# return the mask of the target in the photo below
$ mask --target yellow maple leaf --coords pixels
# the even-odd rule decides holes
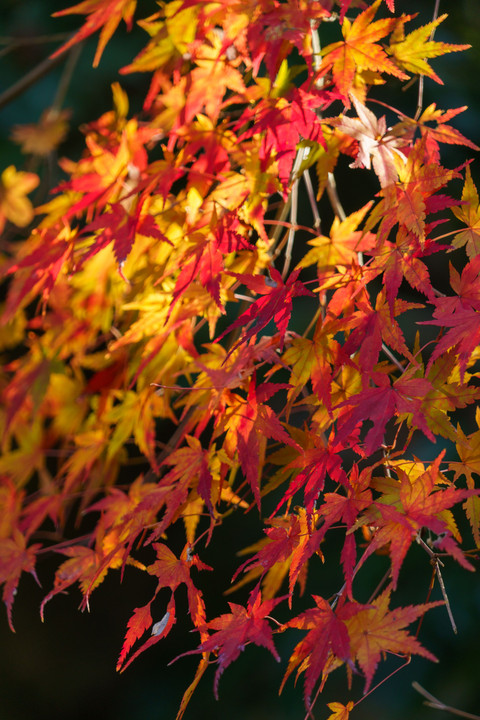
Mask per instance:
[[[332,712],[332,713],[327,720],[348,720],[350,713],[354,706],[353,701],[349,701],[346,706],[339,702],[328,703],[327,706]]]
[[[18,125],[13,128],[12,139],[20,145],[23,153],[41,156],[47,156],[64,140],[68,130],[68,125],[67,120],[70,114],[67,110],[59,112],[52,109],[47,109],[42,115],[38,123]]]
[[[438,83],[443,84],[442,80],[438,77],[428,63],[426,59],[440,56],[449,53],[468,49],[471,45],[456,45],[432,40],[434,29],[448,16],[445,14],[430,23],[415,30],[405,37],[404,24],[414,16],[405,16],[399,19],[398,24],[391,38],[389,52],[395,60],[399,67],[411,73],[424,75],[433,79]]]
[[[34,210],[30,200],[26,197],[31,191],[37,187],[39,183],[39,179],[36,174],[17,170],[12,164],[4,170],[0,178],[0,232],[3,231],[6,221],[8,220],[18,227],[25,227],[33,220],[34,214]]]
[[[480,205],[478,193],[471,175],[470,167],[467,165],[465,182],[462,194],[462,205],[458,207],[452,207],[452,211],[458,220],[466,225],[467,228],[456,234],[452,242],[453,247],[458,248],[464,245],[470,260],[473,260],[480,252]]]

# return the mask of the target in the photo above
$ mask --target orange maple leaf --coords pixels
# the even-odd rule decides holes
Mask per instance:
[[[397,22],[395,18],[372,21],[382,0],[377,0],[351,23],[346,17],[343,22],[342,29],[344,40],[329,45],[321,52],[324,57],[319,72],[322,77],[331,69],[334,82],[349,106],[348,94],[353,90],[355,74],[363,70],[367,70],[375,72],[385,72],[401,79],[408,79],[407,75],[399,69],[397,65],[389,59],[385,51],[377,42],[393,30]]]
[[[416,638],[403,629],[431,609],[444,604],[440,601],[389,610],[391,588],[387,588],[373,603],[366,605],[351,603],[344,606],[341,613],[349,634],[351,655],[358,663],[366,679],[365,692],[369,690],[376,669],[382,654],[388,652],[408,656],[416,654],[436,662],[436,657],[422,646]]]
[[[73,14],[84,14],[88,16],[82,28],[53,54],[52,59],[69,48],[85,39],[101,28],[100,37],[92,66],[97,67],[100,61],[103,51],[122,19],[124,20],[128,30],[131,29],[134,13],[136,8],[137,0],[85,0],[74,6],[52,14],[57,17]]]

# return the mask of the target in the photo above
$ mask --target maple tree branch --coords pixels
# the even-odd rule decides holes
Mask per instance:
[[[65,97],[72,78],[74,70],[83,49],[83,43],[79,43],[72,48],[68,53],[66,62],[65,64],[51,109],[59,111],[64,103]]]
[[[303,178],[305,182],[307,193],[312,211],[314,219],[314,227],[317,231],[321,232],[321,220],[317,204],[315,199],[313,186],[309,171],[310,170],[306,169],[303,174]]]
[[[296,230],[296,226],[298,207],[298,179],[295,179],[292,187],[291,194],[290,221],[290,227],[288,233],[284,257],[284,263],[282,273],[282,280],[286,279],[291,262],[292,254],[292,249]]]
[[[328,175],[327,184],[326,188],[329,199],[335,214],[341,221],[345,220],[347,216],[338,195],[336,183],[335,178],[333,173],[329,172]]]
[[[0,37],[0,45],[5,45],[7,46],[0,51],[0,58],[20,47],[42,44],[47,44],[51,42],[63,41],[69,38],[70,34],[66,32],[62,33],[57,33],[49,35],[45,35],[29,37],[16,37],[12,36],[8,37]]]
[[[434,709],[443,710],[464,718],[468,718],[470,720],[480,720],[480,716],[457,709],[444,703],[423,688],[417,681],[412,682],[412,687],[427,700],[423,704]]]
[[[63,54],[52,57],[48,57],[12,85],[0,95],[0,110],[19,96],[39,80],[46,75],[61,62],[65,59]]]
[[[288,234],[282,273],[282,280],[286,279],[291,262],[292,250],[295,234],[297,228],[298,206],[298,196],[299,172],[302,162],[308,154],[310,148],[304,147],[300,147],[297,151],[294,163],[292,168],[291,175],[293,182],[290,195],[290,226]]]

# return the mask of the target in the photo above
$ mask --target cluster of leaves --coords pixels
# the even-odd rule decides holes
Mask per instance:
[[[441,166],[441,143],[477,147],[447,123],[464,108],[445,111],[419,103],[414,118],[390,107],[391,127],[369,96],[389,79],[399,86],[425,77],[441,82],[428,60],[466,47],[432,40],[442,16],[421,27],[409,15],[394,15],[394,0],[359,3],[348,0],[174,0],[138,23],[149,36],[145,48],[120,72],[152,75],[140,117],[130,117],[128,98],[118,82],[113,85],[113,109],[85,127],[85,151],[79,160],[61,159],[65,179],[50,198],[34,209],[27,196],[39,183],[38,175],[8,167],[0,178],[0,220],[4,235],[1,264],[8,292],[2,311],[0,342],[6,358],[1,371],[0,576],[10,626],[14,598],[21,573],[33,573],[41,552],[59,553],[60,562],[47,600],[79,583],[85,606],[108,572],[130,565],[157,578],[151,601],[133,611],[118,662],[119,670],[170,632],[176,620],[175,597],[186,588],[190,619],[199,634],[197,673],[182,702],[180,715],[209,664],[216,661],[215,694],[221,674],[251,642],[264,647],[279,661],[273,634],[293,629],[305,631],[289,659],[284,681],[294,672],[304,677],[304,699],[308,712],[333,669],[364,674],[366,692],[385,653],[433,657],[406,628],[438,602],[389,609],[405,557],[413,545],[438,567],[441,553],[473,571],[451,508],[461,506],[469,522],[475,548],[480,547],[480,503],[478,492],[480,428],[466,434],[452,416],[480,399],[477,363],[480,358],[480,209],[469,167],[450,169]],[[213,571],[199,558],[231,515],[250,512],[264,521],[263,536],[235,575],[236,585],[253,584],[248,601],[211,620],[198,571]],[[132,26],[136,0],[89,0],[63,12],[87,15],[84,26],[57,52],[62,53],[99,30],[96,65],[120,21]],[[55,109],[34,126],[17,127],[14,136],[28,154],[45,155],[61,141],[68,116]],[[345,215],[333,173],[347,158],[352,184],[369,174],[376,184],[373,199]],[[384,582],[365,603],[356,599],[356,576],[380,552],[388,564]],[[321,597],[318,579],[339,542],[343,584],[332,598]],[[461,268],[451,264],[448,294],[435,287],[429,257],[447,261],[452,249]],[[154,624],[151,605],[165,587],[172,593],[162,619]],[[312,222],[298,223],[299,187],[311,205]],[[168,542],[173,526],[183,526],[185,546],[175,551]],[[295,601],[307,589],[313,591],[311,607],[295,615]],[[447,195],[447,184],[463,177],[462,199]],[[334,718],[346,718],[354,705],[331,703]],[[457,460],[445,460],[444,440],[457,447]],[[87,534],[74,535],[84,516],[91,521]],[[284,601],[283,621],[271,617],[278,603]],[[422,323],[403,316],[422,307]],[[25,239],[13,241],[13,225],[24,229]],[[322,47],[323,33],[340,39]],[[442,234],[438,227],[447,221],[456,228]],[[307,324],[298,318],[297,307],[308,313]]]

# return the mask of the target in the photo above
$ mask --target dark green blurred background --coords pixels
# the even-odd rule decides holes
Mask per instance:
[[[51,585],[54,567],[48,559],[38,570],[44,589],[38,588],[30,575],[22,579],[14,609],[15,635],[8,630],[5,613],[0,613],[0,720],[81,720],[98,716],[105,720],[173,720],[185,688],[193,678],[197,657],[183,658],[168,668],[169,660],[195,646],[197,637],[184,632],[190,626],[185,599],[178,590],[177,624],[170,636],[138,659],[121,677],[115,673],[115,665],[131,611],[151,599],[155,581],[128,567],[122,584],[113,572],[92,596],[90,613],[79,613],[80,592],[54,598],[45,610],[46,622],[40,623],[39,604]],[[422,706],[422,699],[410,686],[414,679],[448,704],[480,715],[480,580],[448,561],[443,574],[459,633],[454,636],[444,608],[432,610],[425,619],[420,640],[441,660],[438,665],[417,658],[359,705],[352,716],[357,720],[438,720],[449,715]],[[213,669],[204,677],[186,713],[186,719],[209,717],[213,720],[301,720],[304,716],[301,680],[295,689],[292,677],[280,698],[277,694],[288,657],[298,637],[278,636],[275,641],[284,661],[278,666],[265,649],[250,647],[220,680],[220,701],[213,699]],[[425,106],[434,100],[441,109],[469,105],[469,111],[455,119],[454,125],[473,141],[480,145],[480,0],[443,1],[440,8],[451,15],[438,31],[437,38],[449,42],[473,44],[472,50],[431,61],[446,84],[441,88],[428,79],[425,84]],[[127,64],[142,47],[147,36],[137,28],[128,36],[122,27],[108,46],[98,69],[91,68],[96,39],[85,43],[64,106],[72,110],[71,132],[59,153],[77,158],[82,148],[82,136],[75,127],[96,117],[111,107],[110,84],[118,78],[118,68]],[[226,530],[222,527],[201,559],[217,568],[217,573],[203,574],[202,584],[211,615],[227,611],[221,579],[231,577],[237,565],[234,553],[258,538],[258,517],[253,514],[251,520],[239,515]],[[0,112],[0,170],[12,163],[21,166],[24,158],[8,137],[14,124],[36,121],[54,99],[63,68],[63,63]],[[49,14],[67,5],[53,0],[2,0],[1,39],[16,36],[32,37],[75,30],[80,21],[76,16],[53,20]],[[398,604],[425,602],[432,571],[425,553],[413,547],[399,580],[410,584],[395,597]],[[41,61],[56,45],[27,45],[0,57],[0,94]],[[344,670],[339,670],[331,676],[316,706],[316,718],[328,717],[327,702],[360,698],[364,683],[355,677],[351,696],[347,694]],[[341,586],[338,557],[330,557],[324,565],[313,563],[310,574],[315,591],[327,597]],[[139,110],[147,84],[144,76],[132,75],[119,78],[129,95],[133,110]],[[386,570],[386,558],[374,557],[362,572],[367,595],[358,599],[363,602]],[[404,95],[394,85],[390,95],[384,89],[376,95],[411,114],[415,110],[416,88]],[[340,182],[340,192],[348,211],[358,208],[366,175],[360,175],[358,185],[346,187]],[[397,11],[419,11],[422,25],[430,19],[434,1],[408,2],[396,1]],[[444,161],[447,166],[456,166],[474,154],[466,148],[445,148]],[[376,682],[401,664],[396,657],[381,666]],[[140,0],[140,17],[155,11],[156,5],[149,0]],[[160,596],[156,609],[160,620],[169,596]],[[181,548],[181,538],[171,537],[177,553]],[[298,613],[309,604],[308,599],[293,607]],[[245,592],[227,599],[244,603]],[[376,190],[367,183],[366,200]],[[441,599],[437,586],[431,599]],[[276,616],[283,618],[281,605]]]

